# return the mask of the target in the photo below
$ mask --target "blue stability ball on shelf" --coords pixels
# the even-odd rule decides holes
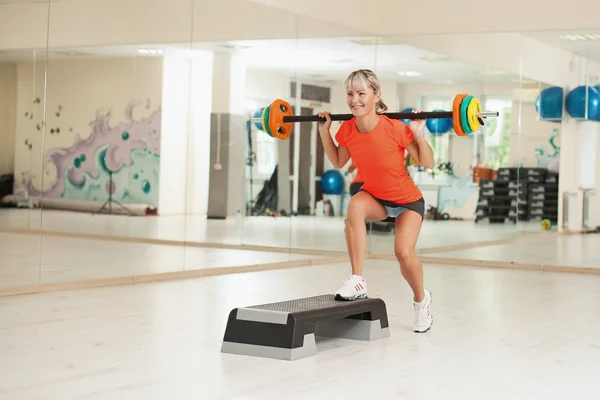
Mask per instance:
[[[559,122],[563,115],[563,96],[564,92],[562,87],[553,86],[543,89],[536,99],[535,106],[536,110],[539,114],[541,119],[555,120],[555,122]]]
[[[436,136],[441,136],[449,131],[453,127],[453,123],[451,118],[432,118],[426,120],[426,126],[430,133]],[[444,110],[435,109],[434,112],[439,112]]]
[[[345,181],[343,176],[339,171],[334,169],[335,170],[329,170],[324,173],[321,178],[321,189],[323,194],[338,195],[343,194],[345,186]]]
[[[586,86],[579,86],[572,90],[566,97],[566,109],[570,116],[574,118],[585,118],[586,90]],[[600,120],[600,87],[596,86],[587,87],[587,96],[588,120]]]
[[[402,112],[411,112],[415,109],[413,108],[406,108],[401,111]],[[410,121],[409,119],[402,119],[402,123],[403,122],[408,125]]]
[[[264,109],[264,107],[261,108],[255,111],[254,116],[253,114],[252,118],[262,118],[262,114]],[[255,125],[259,130],[263,130],[261,122],[256,122]]]

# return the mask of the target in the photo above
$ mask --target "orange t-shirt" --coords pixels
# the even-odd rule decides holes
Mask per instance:
[[[361,169],[360,171],[357,167],[356,172],[357,170],[355,177],[353,178],[351,182],[354,183],[363,183],[364,181],[364,179],[361,173]]]
[[[359,132],[356,126],[354,117],[350,120],[342,122],[335,136],[337,142],[348,149],[355,165],[362,175],[364,183],[361,189],[379,199],[401,204],[405,204],[419,200],[422,196],[421,190],[415,184],[409,175],[404,165],[405,148],[414,140],[414,136],[406,124],[399,120],[390,118],[384,115],[380,115],[378,123],[372,131],[366,134]]]

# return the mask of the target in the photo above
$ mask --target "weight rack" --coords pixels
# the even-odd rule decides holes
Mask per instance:
[[[475,222],[501,223],[523,221],[541,221],[546,218],[556,225],[558,217],[558,174],[550,172],[544,168],[499,168],[496,180],[483,180],[479,181],[480,189]]]

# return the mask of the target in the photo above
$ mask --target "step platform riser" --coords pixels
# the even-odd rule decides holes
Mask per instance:
[[[315,338],[321,336],[366,341],[374,341],[390,336],[386,307],[382,299],[361,299],[350,302],[344,301],[336,301],[332,295],[324,295],[307,298],[235,309],[230,312],[221,350],[224,353],[262,357],[286,360],[295,360],[315,355],[317,351]]]

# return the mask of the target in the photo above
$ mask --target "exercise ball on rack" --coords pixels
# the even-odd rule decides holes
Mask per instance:
[[[553,122],[560,122],[563,115],[563,94],[564,92],[562,87],[552,86],[542,90],[536,99],[535,106],[536,110],[539,114],[541,119],[554,120]]]
[[[401,112],[405,113],[406,112],[411,112],[415,109],[413,108],[406,108],[401,111]],[[409,119],[402,119],[402,123],[403,122],[408,125],[410,121]]]
[[[340,172],[336,169],[326,171],[321,177],[320,185],[323,194],[335,195],[339,195],[343,194],[345,187],[345,182],[344,178]]]
[[[442,136],[450,130],[453,126],[453,122],[451,118],[431,118],[426,120],[426,126],[430,133],[435,136]],[[443,112],[444,110],[435,109],[434,112]]]
[[[585,118],[586,102],[586,86],[578,86],[567,94],[565,107],[570,116],[574,118]],[[588,120],[600,120],[600,86],[591,86],[587,88],[587,102]]]

